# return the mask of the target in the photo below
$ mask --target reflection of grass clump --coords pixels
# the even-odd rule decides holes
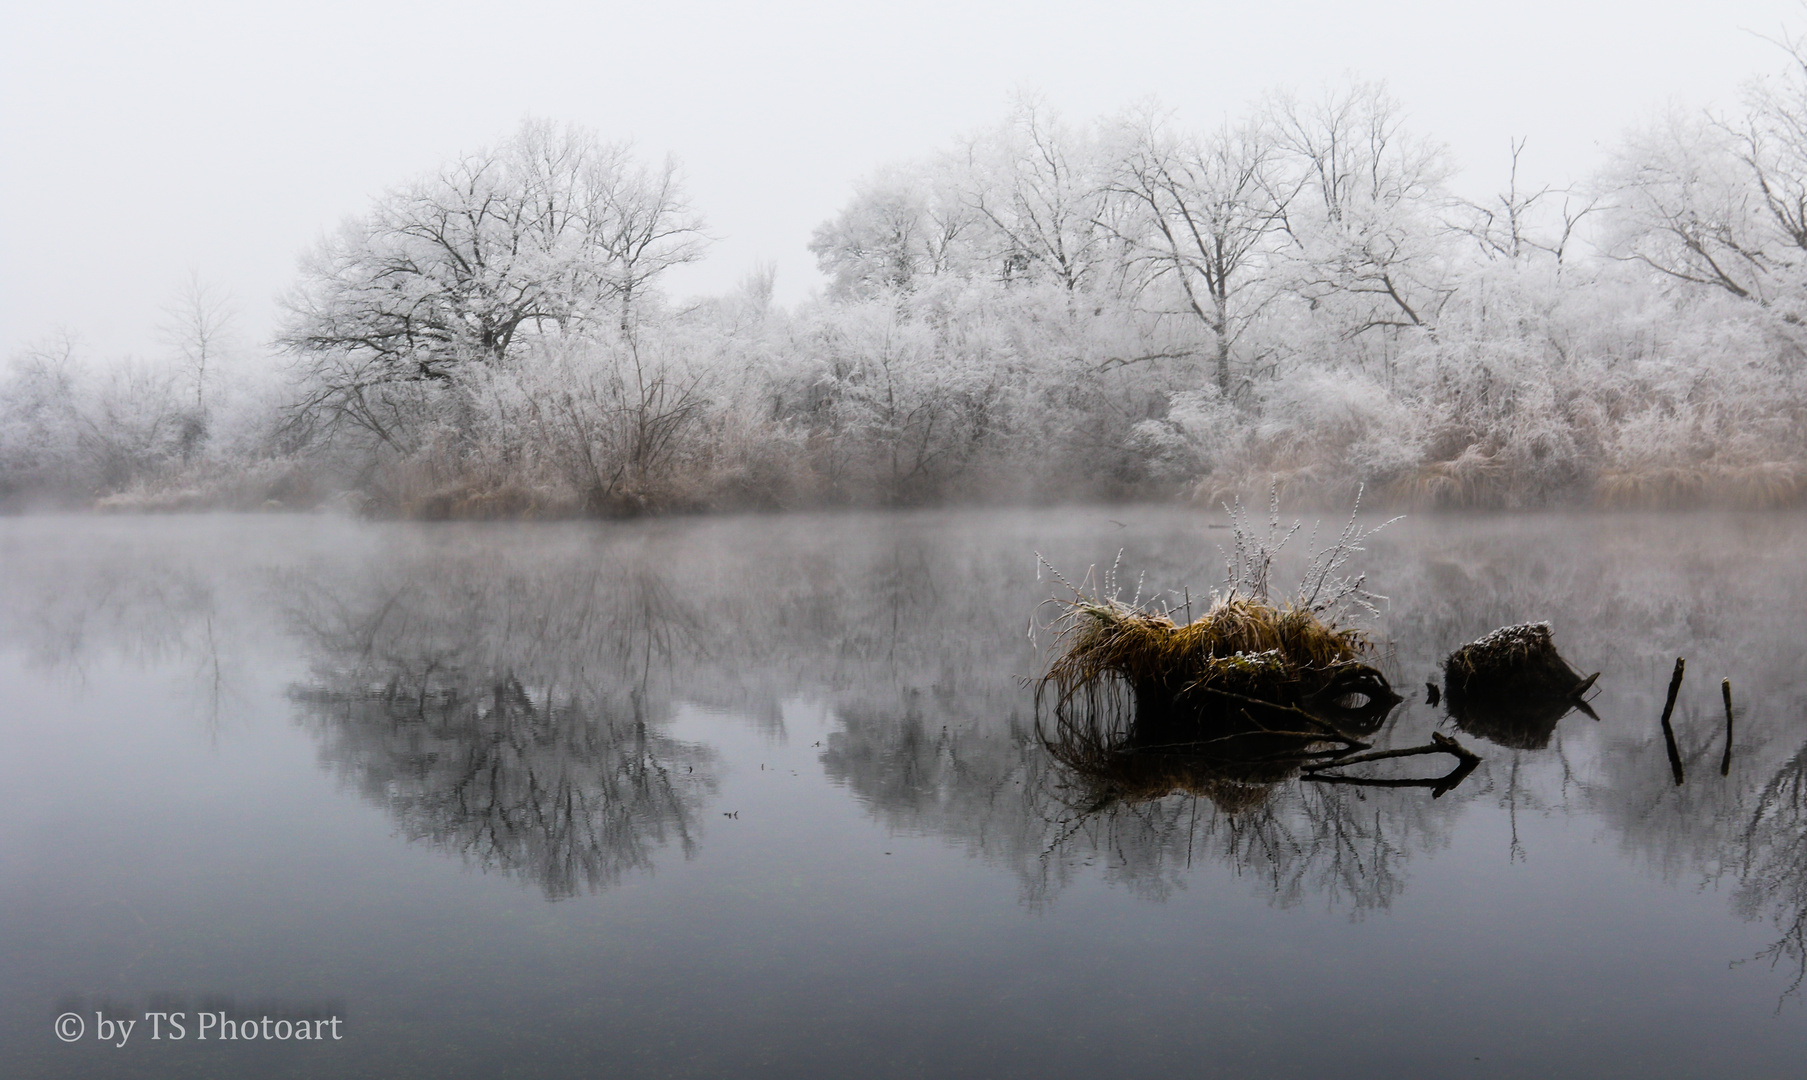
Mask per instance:
[[[1237,813],[1257,808],[1267,802],[1277,784],[1298,774],[1303,758],[1287,754],[1274,761],[1240,761],[1207,754],[1158,753],[1108,750],[1071,741],[1050,743],[1051,755],[1081,781],[1071,805],[1082,816],[1119,802],[1135,803],[1179,794],[1202,797],[1226,812]]]

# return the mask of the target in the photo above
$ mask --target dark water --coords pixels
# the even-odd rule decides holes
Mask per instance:
[[[1373,589],[1391,598],[1374,626],[1387,672],[1409,696],[1377,740],[1388,747],[1452,732],[1486,760],[1452,792],[1282,782],[1235,813],[1202,798],[1090,807],[1038,743],[1022,676],[1035,672],[1036,549],[1065,569],[1123,558],[1125,580],[1203,593],[1217,577],[1219,533],[1192,512],[1093,511],[752,518],[607,526],[384,526],[298,517],[0,520],[0,1074],[8,1077],[993,1076],[1807,1076],[1807,670],[1807,517],[1416,518],[1379,534],[1364,559]],[[1496,626],[1546,618],[1575,666],[1601,672],[1596,721],[1570,713],[1540,749],[1512,749],[1458,730],[1422,697],[1442,654]],[[199,1013],[340,1020],[337,1042],[198,1041]],[[1675,656],[1689,658],[1676,723],[1687,783],[1673,784],[1657,718]],[[1737,742],[1729,776],[1721,777],[1723,677],[1737,696]],[[188,1038],[151,1040],[146,1011],[186,1013]],[[96,1038],[99,1019],[139,1021],[121,1047]],[[79,1041],[60,1043],[52,1025],[66,1011],[84,1018]]]

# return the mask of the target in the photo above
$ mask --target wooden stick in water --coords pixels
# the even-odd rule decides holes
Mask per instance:
[[[1683,766],[1671,723],[1671,717],[1684,674],[1685,658],[1677,657],[1668,691],[1666,703],[1661,716],[1661,725],[1666,744],[1667,752],[1675,783],[1680,786],[1684,781]]]
[[[1728,677],[1722,680],[1722,694],[1725,712],[1725,744],[1720,771],[1722,777],[1728,776],[1732,757],[1733,727],[1733,714],[1731,684]]]

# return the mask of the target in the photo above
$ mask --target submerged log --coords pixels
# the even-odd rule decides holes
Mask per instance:
[[[1449,713],[1461,730],[1512,749],[1545,749],[1559,720],[1573,709],[1593,715],[1582,697],[1593,685],[1599,673],[1584,677],[1557,652],[1548,623],[1533,623],[1503,627],[1455,651],[1445,661],[1445,699]]]

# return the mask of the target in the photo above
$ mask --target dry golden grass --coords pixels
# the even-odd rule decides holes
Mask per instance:
[[[1199,618],[1180,624],[1168,612],[1143,609],[1097,597],[1076,597],[1059,619],[1055,657],[1040,682],[1040,689],[1053,691],[1057,710],[1078,694],[1114,678],[1136,688],[1167,687],[1172,693],[1208,686],[1235,693],[1303,687],[1309,692],[1339,665],[1357,661],[1369,645],[1361,630],[1328,626],[1310,611],[1275,606],[1243,598],[1219,599]],[[1264,699],[1287,701],[1299,696],[1296,691],[1274,698],[1255,693]]]
[[[1597,479],[1594,492],[1596,504],[1608,509],[1663,509],[1709,507],[1740,509],[1777,509],[1798,506],[1807,500],[1807,468],[1789,461],[1734,462],[1713,460],[1690,464],[1640,464],[1603,471]]]
[[[1807,500],[1807,469],[1790,462],[1758,462],[1724,470],[1721,480],[1726,494],[1733,505],[1758,509],[1773,509],[1800,505]]]
[[[1169,612],[1143,609],[1112,600],[1076,595],[1059,617],[1054,659],[1036,687],[1038,732],[1051,753],[1098,799],[1140,800],[1179,792],[1202,796],[1230,811],[1260,804],[1266,789],[1333,746],[1345,752],[1355,741],[1297,705],[1340,675],[1372,670],[1358,661],[1369,645],[1360,631],[1329,626],[1312,613],[1238,598],[1218,600],[1202,617],[1178,623]]]
[[[1392,481],[1381,488],[1382,500],[1388,503],[1416,507],[1462,509],[1501,505],[1508,499],[1508,470],[1492,456],[1482,453],[1478,446],[1471,446],[1453,460],[1425,463],[1410,475]]]
[[[1602,471],[1595,483],[1595,502],[1604,508],[1621,509],[1660,509],[1696,506],[1702,503],[1711,478],[1706,470],[1689,466],[1643,466]]]
[[[1425,462],[1369,487],[1371,505],[1407,509],[1492,509],[1557,502],[1591,503],[1599,508],[1660,510],[1710,508],[1736,510],[1788,509],[1807,505],[1807,463],[1784,460],[1743,460],[1718,457],[1699,462],[1640,460],[1607,462],[1595,473],[1579,468],[1570,487],[1542,488],[1535,468],[1483,452],[1477,443],[1450,460]],[[1235,499],[1257,499],[1260,494],[1274,490],[1294,505],[1328,507],[1348,500],[1361,485],[1360,478],[1320,464],[1275,461],[1243,470],[1211,473],[1192,485],[1187,497],[1198,506],[1215,507]]]
[[[1104,575],[1102,588],[1089,591],[1054,573],[1072,597],[1048,601],[1058,607],[1049,665],[1036,685],[1037,732],[1055,760],[1067,767],[1094,802],[1135,801],[1180,793],[1203,797],[1229,812],[1259,806],[1270,788],[1308,763],[1364,746],[1355,736],[1375,730],[1398,700],[1379,671],[1361,660],[1371,647],[1364,632],[1334,621],[1346,602],[1373,610],[1361,577],[1341,574],[1346,559],[1373,530],[1358,529],[1354,513],[1333,546],[1314,555],[1293,603],[1275,604],[1266,599],[1272,558],[1297,528],[1280,530],[1277,489],[1270,492],[1270,519],[1265,534],[1250,523],[1239,502],[1230,512],[1236,540],[1230,578],[1235,586],[1194,620],[1174,617],[1191,611],[1116,600],[1116,566]]]

